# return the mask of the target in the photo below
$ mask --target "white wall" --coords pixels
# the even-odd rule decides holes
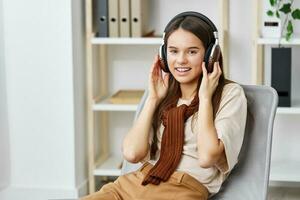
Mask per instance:
[[[4,60],[5,56],[4,47],[3,21],[3,7],[2,0],[0,0],[0,156],[1,160],[0,169],[0,190],[1,190],[6,186],[9,184],[10,175],[9,146],[9,134],[7,110],[7,105],[6,82]]]
[[[85,31],[84,22],[85,18],[84,13],[84,0],[73,0],[72,3],[72,42],[73,48],[73,73],[74,109],[75,113],[74,117],[75,135],[75,174],[76,181],[75,179],[76,186],[79,190],[79,196],[81,196],[87,192],[87,188],[85,188],[87,183],[87,164],[86,143],[86,136],[85,132],[86,128],[86,116],[85,118],[86,110],[86,99],[85,76],[86,78],[85,69]]]
[[[253,21],[251,17],[252,17],[252,1],[247,0],[249,1],[230,0],[229,24],[229,65],[230,79],[238,82],[244,84],[251,84],[251,45]]]
[[[10,140],[11,176],[11,186],[0,194],[0,199],[33,199],[72,198],[77,197],[79,190],[85,191],[85,166],[84,127],[84,103],[82,95],[84,93],[83,52],[82,44],[84,40],[82,37],[83,21],[78,19],[82,14],[83,6],[81,5],[83,1],[37,0],[22,1],[12,0],[3,0],[4,31],[5,45],[4,43],[5,59],[7,104]]]

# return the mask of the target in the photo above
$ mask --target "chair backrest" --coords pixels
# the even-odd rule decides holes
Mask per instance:
[[[272,88],[268,86],[242,85],[247,99],[248,109],[244,140],[241,151],[239,155],[239,161],[229,176],[223,184],[220,192],[212,197],[213,200],[267,200],[267,194],[269,181],[270,163],[273,126],[274,119],[278,102],[278,96],[276,91]],[[131,164],[125,161],[121,172],[126,173],[132,171],[138,168],[141,164]],[[144,104],[147,93],[145,93],[136,113],[136,117],[137,117]]]

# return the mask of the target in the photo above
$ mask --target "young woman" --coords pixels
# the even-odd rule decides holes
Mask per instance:
[[[236,83],[225,79],[222,70],[222,54],[218,62],[214,62],[212,72],[208,73],[204,60],[206,52],[216,40],[211,25],[196,14],[183,13],[175,17],[167,26],[165,30],[164,45],[169,73],[162,73],[162,67],[159,56],[155,56],[149,75],[149,81],[148,96],[142,111],[123,141],[123,155],[126,160],[133,163],[143,162],[143,166],[138,170],[120,177],[114,182],[103,186],[101,190],[84,198],[85,200],[124,199],[165,199],[206,200],[210,196],[218,192],[223,182],[227,177],[237,162],[238,155],[243,141],[247,109],[247,102],[242,87]]]

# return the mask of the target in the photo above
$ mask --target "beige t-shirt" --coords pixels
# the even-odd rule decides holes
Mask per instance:
[[[228,83],[224,87],[220,104],[214,123],[219,138],[224,144],[228,167],[227,171],[222,170],[222,167],[218,166],[214,166],[209,168],[202,168],[199,166],[197,149],[197,132],[196,128],[198,123],[197,119],[197,113],[195,113],[196,116],[188,118],[185,124],[185,140],[181,160],[177,168],[177,171],[182,171],[194,177],[205,186],[206,186],[210,193],[213,194],[218,192],[223,182],[238,161],[238,155],[240,151],[243,140],[246,120],[247,112],[247,101],[243,90],[241,86],[235,83]],[[154,165],[158,161],[159,157],[162,135],[164,128],[162,124],[157,132],[158,138],[158,149],[155,160],[150,160],[150,154],[142,162],[148,161]],[[187,100],[179,99],[178,106],[184,104],[189,105],[192,100]],[[153,133],[153,129],[150,138],[152,140]]]

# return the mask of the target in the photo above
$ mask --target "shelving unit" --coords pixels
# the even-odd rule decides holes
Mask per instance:
[[[299,114],[300,116],[300,105],[297,105],[297,107],[287,108],[289,107],[278,107],[277,109],[277,113],[275,114]]]
[[[286,148],[299,152],[300,151],[299,138],[296,134],[292,135],[291,133],[293,129],[284,131],[280,126],[280,130],[276,130],[278,123],[282,122],[275,119],[273,134],[272,157],[271,161],[270,180],[270,184],[281,185],[296,186],[300,185],[300,173],[298,169],[300,168],[300,158],[292,157],[294,158],[289,157],[289,152]],[[261,37],[260,25],[261,23],[263,8],[262,1],[258,0],[253,1],[253,17],[255,20],[253,31],[252,46],[252,84],[265,84],[269,85],[264,78],[265,69],[271,65],[269,60],[270,58],[268,54],[266,54],[265,48],[267,48],[278,45],[279,40],[282,46],[293,46],[300,45],[300,39],[299,35],[294,36],[289,42],[282,38],[280,40],[275,38],[265,38]],[[300,97],[299,94],[294,96],[292,94],[291,107],[277,107],[276,117],[281,120],[291,117],[297,119],[300,115]],[[295,123],[285,119],[282,123]],[[282,139],[289,140],[288,145],[284,140]],[[265,77],[271,75],[266,72]],[[282,141],[286,143],[281,145]],[[291,126],[296,124],[290,124]]]
[[[296,36],[292,38],[291,39],[288,43],[284,38],[279,39],[271,38],[263,38],[261,37],[257,38],[257,44],[260,45],[276,45],[280,42],[283,45],[287,45],[291,46],[296,45],[300,45],[300,37],[298,36]]]
[[[120,164],[122,161],[123,160],[122,157],[116,156],[111,156],[102,163],[100,164],[96,164],[95,170],[94,171],[94,175],[97,176],[119,176],[121,173],[120,166],[121,168]]]
[[[270,175],[270,179],[274,182],[294,182],[298,183],[300,179],[300,175],[299,171],[300,167],[300,161],[296,161],[292,163],[289,163],[291,162],[287,160],[284,162],[285,161],[279,162],[277,161],[272,163],[272,166]]]
[[[296,114],[300,115],[300,100],[293,100],[292,103],[293,106],[291,107],[278,107],[277,110],[277,114]]]
[[[103,99],[105,100],[98,102],[100,103],[95,103],[93,106],[93,111],[132,111],[132,112],[136,111],[138,105],[136,104],[113,104],[108,101],[108,99]]]
[[[110,47],[117,46],[123,48],[127,46],[135,46],[144,50],[144,47],[151,48],[157,50],[163,39],[159,36],[155,37],[131,38],[101,38],[95,37],[93,26],[92,11],[92,4],[93,0],[85,0],[86,16],[86,55],[87,61],[86,66],[87,88],[87,116],[88,132],[87,134],[88,148],[89,193],[95,192],[95,177],[116,176],[120,176],[120,164],[122,161],[122,156],[112,154],[108,151],[111,144],[108,143],[108,139],[111,134],[109,124],[109,114],[120,112],[124,113],[128,112],[133,114],[137,108],[137,104],[111,104],[108,100],[110,92],[109,77],[109,70],[111,58],[109,54]],[[218,21],[218,25],[220,45],[222,49],[224,66],[224,74],[229,74],[228,63],[228,38],[229,0],[216,0],[218,7]],[[172,16],[184,10],[192,10],[201,12],[203,4],[197,0],[193,0],[186,4],[185,2],[177,0],[175,4],[177,5],[166,14],[165,10],[158,7],[154,8],[150,6],[154,12],[159,12],[159,20],[156,16],[152,18],[156,19],[159,27],[164,27],[170,16],[165,16],[173,12]],[[155,6],[165,7],[165,1],[154,0],[150,0],[152,4],[156,4]],[[99,136],[100,143],[97,147],[97,136]],[[126,81],[132,81],[129,76]],[[158,24],[164,21],[164,25]],[[156,35],[162,35],[161,32]]]

